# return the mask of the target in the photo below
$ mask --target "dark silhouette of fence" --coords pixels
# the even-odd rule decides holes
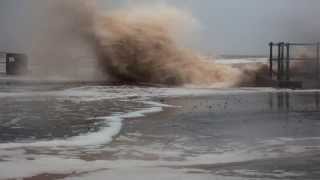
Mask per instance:
[[[320,74],[320,43],[287,43],[283,42],[275,43],[271,42],[269,45],[270,49],[269,68],[269,72],[271,79],[277,81],[278,86],[283,87],[302,87],[303,82],[312,80],[316,82],[320,79],[319,72]]]
[[[27,55],[19,53],[0,53],[0,64],[3,68],[2,73],[4,73],[8,75],[19,75],[24,74],[28,72],[28,60]]]

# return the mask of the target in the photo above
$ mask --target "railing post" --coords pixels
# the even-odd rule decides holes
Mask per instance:
[[[287,49],[286,56],[286,80],[289,81],[290,81],[290,43],[287,43],[286,46],[286,51]]]
[[[277,72],[277,78],[279,82],[281,79],[281,43],[276,44],[278,45],[278,60],[277,58],[278,62],[276,63],[278,63]]]
[[[284,52],[285,48],[284,50],[285,46],[285,44],[283,41],[281,44],[281,80],[284,80],[285,79],[284,75],[285,77],[285,63]]]
[[[6,64],[6,73],[8,76],[9,66],[9,57],[7,53],[5,54]]]
[[[284,42],[280,42],[278,45],[278,81],[282,81],[284,78],[284,65],[285,67],[284,58],[284,48],[285,44]]]
[[[269,47],[270,45],[270,53],[269,56],[270,54],[269,59],[269,71],[271,79],[273,79],[273,42],[270,42]]]

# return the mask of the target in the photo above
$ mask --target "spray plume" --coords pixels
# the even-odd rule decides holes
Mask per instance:
[[[213,86],[234,86],[246,81],[250,81],[249,74],[231,66],[216,64],[213,60],[209,60],[187,48],[181,43],[184,38],[194,36],[187,33],[192,31],[195,20],[190,14],[186,12],[173,7],[165,6],[147,6],[127,7],[119,9],[110,10],[106,13],[100,11],[93,5],[84,1],[66,0],[68,1],[57,1],[49,6],[54,8],[50,17],[55,26],[47,30],[52,34],[44,34],[45,38],[50,37],[48,41],[41,41],[46,43],[36,48],[37,52],[41,49],[41,53],[33,53],[39,56],[34,58],[43,60],[38,63],[50,68],[52,73],[67,74],[78,63],[74,58],[80,49],[85,49],[87,53],[91,53],[96,61],[92,61],[96,68],[96,72],[103,72],[105,81],[128,83],[142,83],[172,85],[183,85],[187,84]],[[81,79],[85,73],[82,73]],[[60,52],[60,56],[56,54]]]
[[[191,50],[180,47],[175,37],[179,32],[179,28],[190,27],[185,23],[193,22],[193,18],[188,14],[175,8],[162,6],[155,9],[148,7],[132,8],[128,8],[124,10],[117,10],[99,20],[99,23],[96,29],[97,49],[100,64],[104,71],[116,80],[133,83],[154,83],[171,85],[196,84],[208,85],[225,83],[234,84],[239,81],[235,78],[240,76],[239,71],[228,66],[220,65],[208,61]]]

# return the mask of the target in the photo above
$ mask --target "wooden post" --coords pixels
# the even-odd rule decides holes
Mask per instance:
[[[270,45],[270,55],[269,53],[270,57],[269,55],[269,62],[270,60],[269,65],[269,71],[271,79],[273,79],[273,42],[270,42],[269,47]]]
[[[290,81],[290,45],[288,42],[286,45],[286,51],[287,49],[286,56],[286,80],[289,81]]]

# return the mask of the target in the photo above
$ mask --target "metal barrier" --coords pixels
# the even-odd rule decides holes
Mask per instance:
[[[24,74],[28,72],[28,59],[26,55],[25,54],[13,53],[1,53],[0,51],[0,72],[1,74],[14,75],[19,75]]]
[[[311,80],[320,80],[319,72],[320,74],[320,43],[287,43],[283,42],[275,43],[271,42],[269,45],[270,49],[269,66],[269,72],[271,79],[275,80],[279,82],[289,82]]]
[[[4,53],[0,53],[0,74],[6,74],[6,54]]]

